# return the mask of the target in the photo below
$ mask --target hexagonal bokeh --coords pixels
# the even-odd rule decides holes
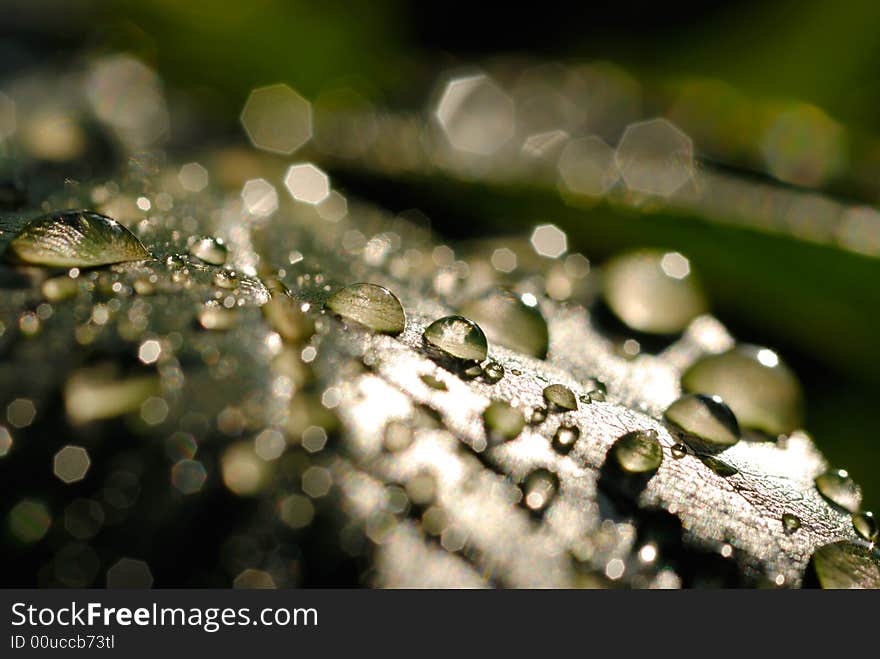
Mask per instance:
[[[328,176],[320,169],[311,163],[299,163],[291,166],[287,171],[284,181],[285,185],[293,198],[306,204],[317,205],[324,201],[330,195],[330,185]]]
[[[490,78],[483,73],[455,78],[447,82],[435,111],[434,115],[447,141],[455,150],[481,155],[489,155],[496,152],[512,138],[515,128],[515,113],[513,99]]]
[[[62,481],[69,484],[82,480],[85,476],[90,466],[91,462],[89,455],[85,448],[79,446],[67,445],[57,452],[54,457],[53,464],[53,472]]]
[[[183,494],[193,494],[201,490],[207,478],[207,474],[204,466],[200,461],[189,459],[183,459],[174,464],[171,470],[171,479],[173,486]]]
[[[191,192],[199,192],[208,186],[209,178],[209,174],[206,168],[199,163],[195,162],[190,162],[181,166],[178,176],[179,182],[184,189]]]
[[[617,165],[626,184],[632,190],[665,197],[670,196],[689,181],[693,177],[694,161],[692,140],[668,120],[659,118],[630,124],[625,131],[618,145],[615,156]]]
[[[562,184],[572,193],[590,196],[600,196],[605,194],[619,178],[619,172],[614,155],[614,150],[598,137],[593,136],[571,141],[564,147],[557,164]]]
[[[563,231],[554,225],[550,224],[543,224],[536,227],[533,232],[531,238],[531,243],[534,249],[539,255],[550,258],[557,258],[567,251],[567,236]]]
[[[266,216],[270,215],[278,209],[278,196],[274,187],[269,182],[262,178],[248,180],[243,187],[241,195],[244,206],[248,213],[257,216]]]
[[[250,94],[240,116],[241,122],[251,142],[256,148],[280,154],[291,154],[309,140],[312,135],[312,112],[310,103],[286,84],[275,84],[254,89]]]

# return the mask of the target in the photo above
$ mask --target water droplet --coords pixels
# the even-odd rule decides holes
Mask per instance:
[[[402,333],[405,328],[405,314],[399,299],[388,289],[375,284],[365,283],[356,283],[338,290],[329,297],[325,304],[326,308],[347,320],[353,321],[379,333],[394,335]]]
[[[525,422],[522,413],[504,401],[493,401],[486,408],[483,413],[484,424],[491,443],[511,440],[517,437],[524,428]]]
[[[711,469],[716,474],[726,479],[739,473],[737,469],[731,465],[721,460],[711,456],[705,455],[698,455],[698,457],[704,465]]]
[[[434,352],[441,356],[469,362],[474,361],[480,362],[486,359],[488,348],[486,337],[480,327],[472,321],[460,316],[449,316],[437,320],[432,323],[424,330],[423,339],[426,345]]]
[[[92,267],[122,262],[150,259],[150,254],[141,242],[124,226],[111,218],[88,211],[66,211],[46,215],[29,222],[7,246],[7,256],[24,263],[50,267]]]
[[[428,374],[424,374],[420,376],[421,381],[429,387],[436,390],[441,391],[447,391],[447,384],[432,375]]]
[[[644,474],[656,472],[662,461],[662,450],[655,430],[638,430],[626,434],[619,438],[611,448],[611,453],[618,466],[625,471],[634,474]]]
[[[802,395],[800,386],[794,375],[782,362],[776,353],[768,349],[747,345],[743,345],[721,354],[706,356],[695,363],[682,375],[681,384],[685,391],[720,396],[732,410],[743,427],[755,429],[774,435],[791,432],[801,426]]]
[[[842,541],[826,545],[816,550],[810,561],[813,572],[820,586],[824,589],[880,589],[880,559],[868,548],[852,542]]]
[[[228,309],[222,306],[215,304],[206,304],[200,308],[197,315],[199,324],[206,330],[218,330],[222,331],[231,329],[238,324],[239,317],[237,311],[233,309]]]
[[[553,448],[560,454],[565,454],[569,453],[579,438],[581,433],[578,427],[571,425],[561,425],[557,430],[553,437],[552,444]]]
[[[681,459],[687,455],[687,448],[684,444],[680,443],[676,443],[670,449],[672,457],[675,459]]]
[[[73,297],[77,295],[79,291],[79,285],[77,281],[67,276],[52,277],[43,282],[41,289],[44,298],[50,302],[59,302]]]
[[[740,437],[740,432],[736,417],[727,405],[717,396],[707,396],[699,394],[686,394],[670,405],[664,413],[666,419],[704,447],[716,449],[724,448],[736,444]]]
[[[483,376],[488,383],[495,384],[503,378],[505,373],[504,368],[501,364],[495,361],[489,361],[483,368]]]
[[[562,410],[576,410],[578,406],[576,398],[572,391],[567,387],[561,384],[552,384],[544,388],[543,395],[549,405]]]
[[[523,502],[526,507],[533,512],[538,513],[546,509],[556,495],[559,484],[558,477],[551,472],[545,469],[537,469],[527,476],[523,485]]]
[[[784,531],[789,534],[796,532],[801,526],[801,521],[799,517],[790,513],[784,513],[781,518]]]
[[[228,249],[221,239],[214,237],[204,236],[192,239],[189,249],[190,254],[195,257],[206,263],[219,266],[225,264],[228,254]]]
[[[845,470],[830,470],[816,477],[815,484],[819,493],[831,503],[851,513],[857,512],[861,503],[861,491],[859,487]]]
[[[707,311],[707,303],[700,287],[691,274],[687,259],[678,253],[666,253],[654,250],[641,250],[616,257],[607,263],[604,269],[602,294],[607,307],[627,326],[636,331],[651,334],[674,334],[683,331],[693,319]]]
[[[877,521],[871,512],[856,513],[852,517],[852,522],[854,529],[859,536],[865,540],[872,543],[876,542],[880,533]]]
[[[519,295],[504,289],[494,289],[484,296],[466,304],[461,309],[461,313],[479,323],[491,341],[520,352],[541,358],[546,356],[549,339],[547,324],[537,305],[527,305]]]
[[[532,425],[536,425],[542,423],[546,420],[548,411],[544,406],[539,406],[532,409],[529,415],[529,423]]]

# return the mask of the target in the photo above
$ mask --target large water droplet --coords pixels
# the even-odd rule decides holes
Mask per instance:
[[[686,394],[670,405],[664,413],[666,419],[686,433],[689,439],[696,439],[704,448],[722,449],[736,444],[740,437],[740,432],[736,418],[728,406],[717,396],[707,396],[699,394]]]
[[[619,438],[612,447],[611,453],[618,466],[625,471],[634,474],[644,474],[656,472],[662,461],[662,450],[655,430],[641,430],[628,433]]]
[[[228,254],[228,250],[223,241],[215,237],[203,236],[193,239],[189,247],[189,251],[191,255],[206,263],[219,266],[225,264]]]
[[[558,477],[551,472],[545,469],[537,469],[528,475],[523,485],[523,503],[530,510],[537,513],[545,510],[552,501],[557,492],[559,484]]]
[[[816,477],[815,484],[819,493],[827,500],[833,504],[851,513],[857,512],[861,503],[861,489],[845,470],[831,470]]]
[[[542,358],[546,356],[549,339],[547,324],[537,305],[527,305],[520,296],[504,289],[494,289],[484,296],[466,304],[461,309],[462,314],[473,319],[483,327],[489,339],[494,342],[520,352]]]
[[[781,518],[782,525],[786,533],[791,534],[797,531],[801,526],[801,521],[799,517],[790,513],[784,513]]]
[[[438,356],[469,362],[474,361],[480,362],[486,359],[488,348],[486,337],[480,327],[469,319],[459,316],[449,316],[437,320],[432,323],[424,330],[423,339],[428,348]]]
[[[389,290],[381,286],[368,283],[357,283],[345,287],[331,294],[324,306],[335,314],[364,326],[376,332],[392,335],[400,334],[405,328],[405,314],[399,299]]]
[[[581,433],[578,427],[570,425],[561,425],[557,430],[553,437],[552,444],[553,448],[561,454],[568,454],[571,450],[579,438]]]
[[[543,395],[548,404],[562,410],[576,410],[578,406],[576,397],[569,388],[561,384],[552,384],[544,388]]]
[[[790,432],[801,425],[802,394],[800,386],[792,372],[783,364],[776,353],[768,349],[747,345],[742,345],[722,354],[706,356],[695,363],[682,375],[681,384],[686,391],[720,396],[732,410],[743,427],[756,429],[774,435]]]
[[[872,543],[876,542],[880,533],[877,521],[871,512],[856,513],[852,517],[852,521],[854,529],[859,536],[865,540]]]
[[[624,324],[636,331],[651,334],[673,334],[683,331],[693,319],[707,310],[707,303],[701,289],[690,272],[690,267],[686,258],[675,252],[666,253],[654,250],[642,250],[618,256],[604,266],[602,294],[606,305]]]
[[[92,267],[122,262],[150,259],[150,254],[141,242],[124,226],[111,218],[88,211],[65,211],[46,215],[29,222],[7,246],[7,256],[13,260],[30,264],[51,267]]]
[[[483,413],[484,424],[491,443],[511,440],[517,437],[524,428],[525,422],[522,413],[504,401],[492,401],[485,409]]]
[[[880,589],[880,559],[868,548],[852,542],[841,541],[823,546],[815,551],[810,562],[814,574],[820,586],[824,589]]]

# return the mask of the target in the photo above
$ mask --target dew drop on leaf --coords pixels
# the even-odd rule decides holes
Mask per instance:
[[[345,287],[335,292],[326,300],[325,307],[330,311],[347,320],[353,321],[378,333],[393,335],[401,334],[405,328],[405,314],[399,299],[388,289],[375,284],[365,283],[357,283]]]
[[[480,327],[472,321],[461,316],[447,316],[439,319],[430,324],[424,331],[423,339],[427,347],[438,356],[466,362],[476,361],[480,362],[486,359],[488,348],[486,337]]]
[[[576,410],[578,406],[576,397],[569,388],[561,384],[551,384],[543,389],[543,395],[549,406],[564,410]]]
[[[684,391],[720,396],[733,411],[742,427],[758,430],[773,435],[788,433],[800,427],[802,414],[802,394],[800,386],[794,375],[773,350],[747,345],[743,345],[721,354],[706,356],[693,364],[682,376],[681,383]]]
[[[678,427],[691,439],[696,439],[697,443],[709,448],[719,449],[735,445],[741,436],[736,417],[727,405],[717,396],[707,396],[699,394],[686,394],[671,404],[664,413],[666,420]]]
[[[561,425],[554,434],[552,442],[553,448],[559,453],[563,455],[569,453],[579,438],[581,433],[578,427],[571,425]]]
[[[824,589],[880,589],[880,559],[869,548],[852,542],[841,541],[822,546],[814,552],[809,564],[819,585]]]
[[[855,513],[852,517],[852,525],[858,536],[867,541],[873,543],[877,541],[880,534],[877,521],[872,512]]]
[[[827,501],[851,513],[857,512],[861,503],[861,490],[846,470],[830,470],[816,477],[815,484],[818,491]]]
[[[671,454],[674,459],[681,459],[687,455],[687,448],[684,444],[680,443],[675,443],[670,450]]]
[[[462,306],[461,313],[479,323],[490,340],[511,349],[543,359],[547,353],[549,338],[547,323],[537,305],[530,306],[523,301],[522,297],[510,291],[498,288],[491,291],[487,294]]]
[[[659,467],[662,461],[662,450],[655,430],[639,430],[625,434],[616,441],[611,449],[611,453],[617,465],[625,472],[636,474],[646,474],[655,472]]]
[[[499,363],[495,361],[489,361],[483,368],[483,376],[486,381],[493,384],[501,380],[504,376],[504,367]]]
[[[801,521],[799,517],[790,513],[784,513],[781,518],[784,531],[789,534],[796,532],[801,526]]]
[[[44,215],[30,222],[12,239],[7,248],[7,255],[13,260],[33,265],[64,268],[79,267],[93,267],[123,262],[150,259],[150,254],[141,242],[125,227],[114,219],[89,211],[65,211]]]

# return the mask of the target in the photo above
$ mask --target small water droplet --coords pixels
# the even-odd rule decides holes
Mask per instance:
[[[325,308],[347,320],[353,321],[378,333],[393,335],[401,334],[405,328],[405,314],[399,299],[388,289],[375,284],[365,283],[356,283],[338,290],[327,299]]]
[[[199,324],[206,330],[227,330],[231,329],[237,325],[239,319],[237,311],[233,309],[228,309],[222,306],[215,304],[206,304],[200,308],[197,315]]]
[[[857,512],[861,503],[861,489],[845,470],[831,470],[816,477],[815,484],[819,493],[829,502],[851,513]]]
[[[698,457],[704,465],[711,469],[716,474],[726,479],[739,473],[737,469],[731,465],[721,460],[711,456],[705,455],[698,455]]]
[[[477,362],[471,364],[465,368],[461,371],[461,375],[465,378],[469,379],[473,379],[483,375],[484,372],[482,366]]]
[[[441,391],[447,391],[447,387],[446,383],[430,374],[424,374],[420,376],[421,381],[429,387],[436,390]]]
[[[630,432],[619,438],[611,448],[611,453],[618,466],[626,472],[636,474],[646,474],[655,472],[659,467],[662,461],[662,451],[656,431],[648,429]]]
[[[423,339],[426,345],[435,355],[467,362],[475,361],[480,362],[486,359],[488,348],[486,337],[478,325],[466,318],[459,316],[449,316],[437,320],[432,323],[424,330]]]
[[[695,439],[704,447],[716,449],[724,448],[736,444],[740,437],[740,432],[736,417],[727,405],[717,396],[707,396],[699,394],[686,394],[670,405],[664,413],[666,420],[678,427],[691,439]]]
[[[531,511],[537,513],[541,512],[547,508],[552,501],[556,494],[559,486],[559,481],[557,476],[551,472],[545,469],[537,469],[529,474],[526,478],[523,485],[523,504]]]
[[[490,440],[490,444],[511,440],[517,437],[526,425],[522,413],[504,401],[492,401],[483,412],[483,419],[487,434]]]
[[[491,341],[520,352],[541,358],[546,356],[549,338],[546,321],[536,305],[527,305],[519,295],[504,289],[494,289],[484,296],[466,304],[461,309],[461,313],[479,323]]]
[[[799,517],[790,513],[784,513],[781,518],[783,528],[787,534],[791,534],[797,531],[801,526],[801,521]]]
[[[706,356],[696,362],[682,375],[681,384],[684,391],[720,396],[731,409],[743,427],[759,430],[774,435],[788,433],[800,427],[802,414],[802,395],[800,386],[794,375],[782,362],[776,353],[768,349],[747,345],[743,345],[721,354]]]
[[[627,326],[636,331],[651,334],[674,334],[683,331],[694,318],[706,312],[708,306],[704,294],[692,275],[687,259],[678,253],[666,253],[654,250],[641,250],[616,257],[607,263],[604,268],[602,294],[607,307]]]
[[[562,410],[576,410],[578,406],[576,398],[572,391],[567,387],[561,384],[551,384],[543,389],[543,396],[549,405]]]
[[[855,513],[852,517],[852,522],[854,529],[859,536],[865,540],[872,543],[876,542],[880,533],[877,521],[872,512]]]
[[[495,361],[489,361],[483,368],[483,376],[488,383],[495,384],[503,378],[505,373],[504,368],[501,364]]]
[[[674,459],[681,459],[687,455],[687,448],[684,444],[680,443],[675,443],[670,450],[671,454]]]
[[[868,548],[852,542],[840,541],[823,546],[815,551],[810,561],[810,565],[819,585],[824,589],[880,589],[880,559]]]
[[[542,423],[546,420],[548,411],[544,406],[539,406],[534,408],[530,411],[529,418],[529,423],[532,425],[536,425]]]
[[[571,425],[561,425],[557,430],[553,437],[552,444],[553,448],[560,454],[565,454],[569,453],[579,438],[581,433],[578,427]]]
[[[130,261],[150,259],[150,254],[141,242],[125,227],[116,220],[90,211],[63,211],[42,216],[28,223],[9,244],[6,251],[8,257],[23,263],[51,267],[92,267]]]
[[[228,254],[228,249],[221,239],[214,237],[206,236],[198,237],[191,241],[189,248],[190,254],[204,262],[213,265],[223,265],[226,261]]]

